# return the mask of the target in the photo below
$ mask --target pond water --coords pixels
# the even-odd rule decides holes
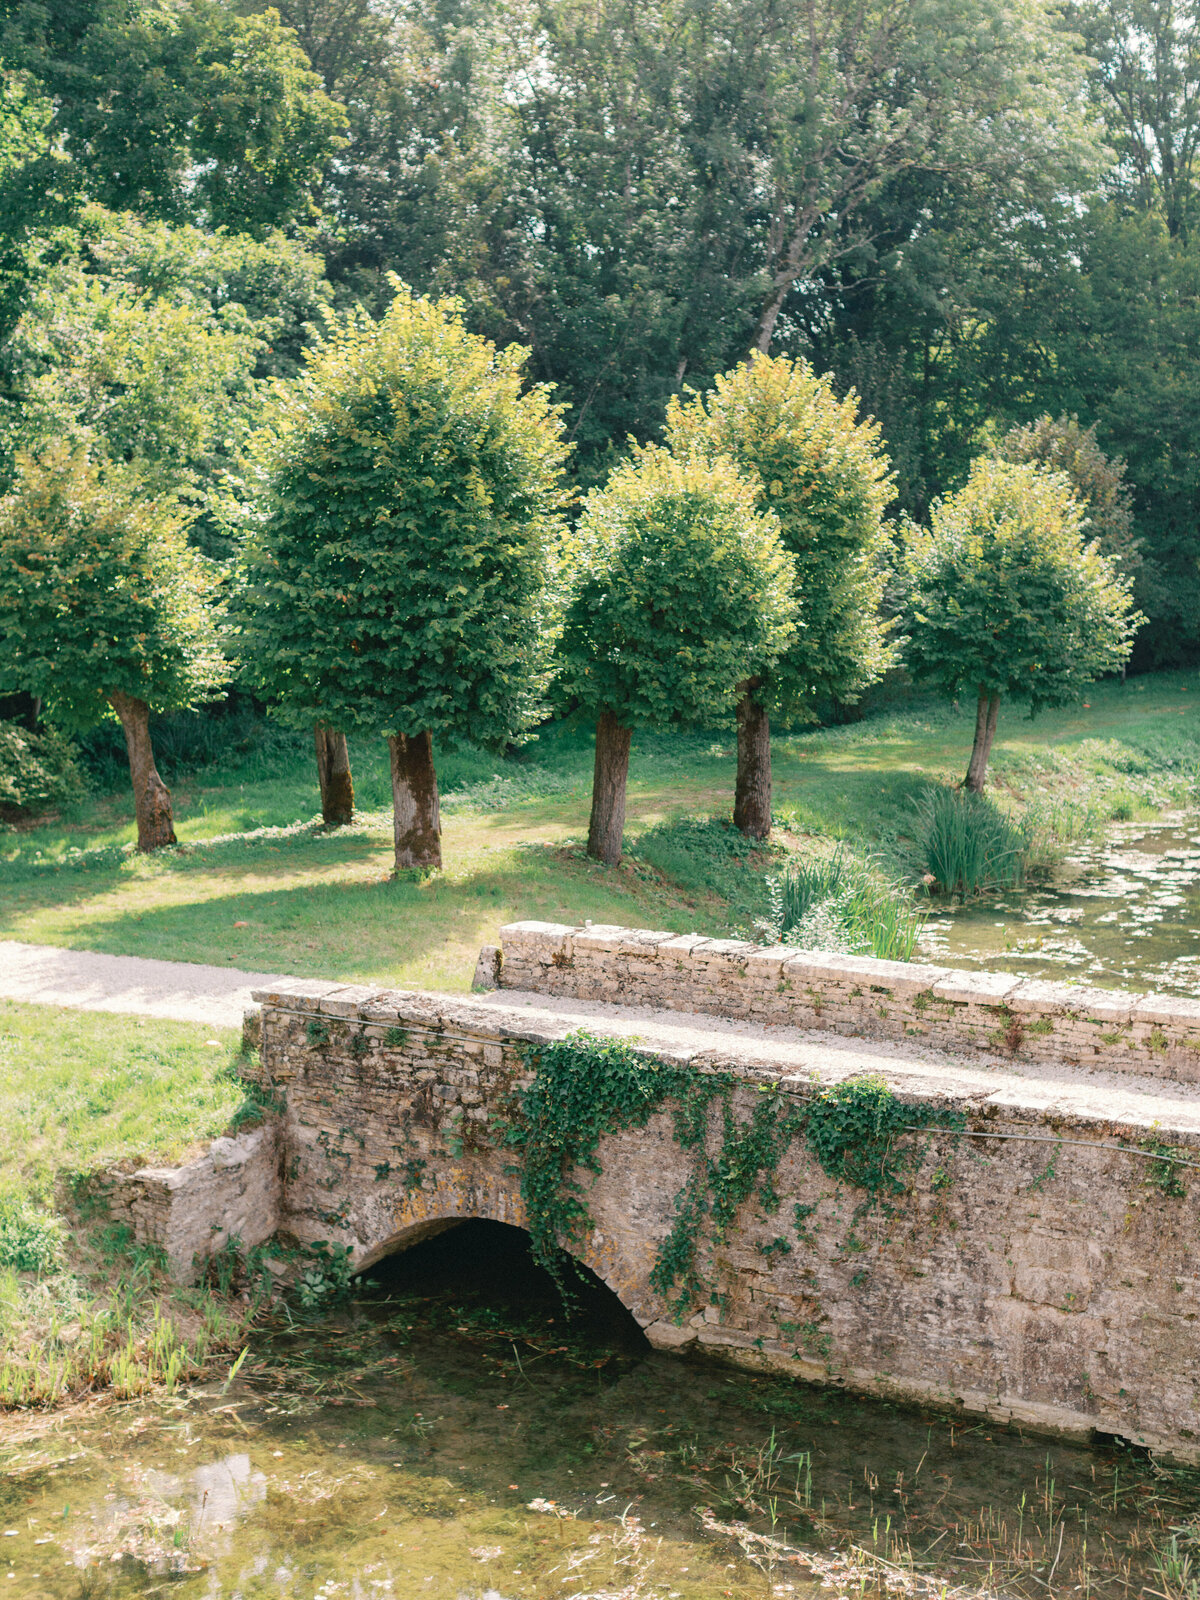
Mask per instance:
[[[438,1600],[745,1600],[766,1595],[963,1594],[1180,1595],[1200,1546],[1200,1475],[1157,1466],[1121,1448],[1076,1448],[1013,1432],[655,1354],[606,1289],[585,1289],[580,1316],[569,1326],[550,1282],[528,1263],[524,1234],[475,1222],[430,1240],[380,1269],[386,1276],[336,1313],[262,1331],[236,1378],[191,1393],[73,1413],[40,1430],[10,1419],[0,1453],[0,1595],[46,1600],[174,1594],[184,1600],[212,1597],[434,1597]]]
[[[1163,825],[1125,824],[1114,827],[1103,842],[1074,848],[1051,887],[953,908],[940,907],[927,923],[919,944],[922,958],[957,966],[975,966],[1101,986],[1200,995],[1200,822],[1190,817]]]

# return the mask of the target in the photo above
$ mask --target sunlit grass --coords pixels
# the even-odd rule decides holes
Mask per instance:
[[[449,753],[438,761],[446,805],[443,873],[423,884],[392,883],[388,775],[382,740],[351,745],[357,793],[366,813],[354,828],[327,835],[315,825],[315,774],[305,746],[286,747],[267,773],[254,765],[205,770],[174,783],[182,850],[146,860],[121,849],[133,840],[132,808],[123,792],[90,800],[70,816],[0,838],[0,937],[300,974],[459,990],[469,987],[479,946],[506,921],[528,918],[637,924],[722,935],[748,919],[722,894],[630,856],[618,870],[596,868],[579,851],[588,816],[591,754],[588,729],[556,727],[508,761],[478,752]],[[1087,705],[1030,720],[1014,708],[1003,711],[993,757],[991,795],[1006,810],[1036,799],[1045,815],[1137,816],[1190,797],[1200,765],[1200,682],[1194,674],[1162,674],[1093,688]],[[971,709],[922,702],[842,727],[776,733],[774,808],[793,840],[842,841],[856,857],[870,854],[895,875],[919,870],[915,800],[931,781],[955,783],[964,772],[974,724]],[[732,728],[700,736],[636,734],[631,761],[627,839],[673,817],[727,815],[732,807],[735,748]],[[245,838],[259,828],[286,832]]]
[[[175,1162],[226,1129],[245,1096],[229,1070],[238,1037],[228,1029],[0,1001],[0,1407],[51,1406],[86,1390],[107,1389],[125,1397],[194,1377],[215,1354],[237,1346],[250,1316],[249,1308],[169,1282],[159,1252],[135,1247],[128,1227],[105,1222],[105,1173],[113,1167]]]
[[[87,1173],[118,1161],[167,1162],[180,1158],[190,1147],[221,1132],[244,1097],[228,1068],[239,1038],[232,1030],[0,1000],[0,1212],[18,1200],[45,1201],[69,1174]]]

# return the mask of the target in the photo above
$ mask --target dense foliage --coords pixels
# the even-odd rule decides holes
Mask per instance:
[[[570,561],[571,588],[557,661],[561,693],[595,715],[598,733],[588,853],[612,865],[620,860],[630,735],[639,726],[713,726],[730,717],[748,682],[768,675],[789,643],[795,623],[794,565],[781,543],[777,517],[758,510],[756,488],[726,459],[676,458],[660,447],[648,446],[612,474],[606,488],[588,495]]]
[[[21,457],[14,490],[0,502],[0,691],[28,690],[43,700],[57,725],[68,730],[90,727],[109,716],[113,692],[135,697],[160,712],[197,705],[221,686],[227,671],[211,610],[206,605],[215,584],[210,568],[185,542],[186,521],[175,504],[146,497],[135,480],[116,467],[98,467],[79,449],[59,443],[39,458]]]
[[[80,797],[86,784],[70,742],[54,730],[32,732],[14,722],[0,721],[0,815],[33,811]]]
[[[347,732],[495,747],[520,740],[542,711],[548,672],[553,558],[565,455],[560,422],[543,389],[522,387],[522,350],[501,351],[466,329],[455,303],[420,298],[401,287],[382,321],[347,317],[313,355],[302,378],[280,395],[272,432],[260,441],[266,479],[264,516],[250,546],[240,610],[245,671],[292,724],[326,723]],[[435,787],[429,797],[431,833],[437,834]]]
[[[665,433],[674,450],[732,459],[760,487],[763,503],[777,515],[782,542],[794,561],[793,593],[799,625],[759,691],[763,704],[786,721],[811,721],[818,698],[831,696],[848,702],[880,675],[890,658],[879,617],[889,540],[883,514],[894,493],[877,423],[859,419],[856,395],[841,397],[805,362],[759,357],[717,377],[713,390],[670,401]]]
[[[1028,424],[1014,426],[1002,440],[997,454],[1008,461],[1033,463],[1064,474],[1079,505],[1085,511],[1087,536],[1097,541],[1101,554],[1113,558],[1123,572],[1132,576],[1142,565],[1141,544],[1134,531],[1132,496],[1126,480],[1124,462],[1107,457],[1096,442],[1096,424],[1084,429],[1076,417],[1052,419],[1047,413]]]
[[[573,554],[573,584],[559,648],[561,692],[595,712],[610,710],[623,727],[713,726],[730,717],[743,679],[769,670],[787,646],[794,627],[793,566],[781,543],[777,518],[758,509],[754,488],[727,462],[681,461],[660,448],[648,447],[586,499]]]
[[[756,840],[771,830],[769,723],[841,712],[889,663],[886,514],[926,527],[943,516],[982,453],[1066,472],[1102,554],[1117,560],[1144,615],[1131,666],[1200,660],[1200,0],[863,0],[412,0],[382,8],[366,0],[15,0],[0,9],[0,494],[15,485],[18,459],[65,445],[179,522],[191,545],[233,570],[246,542],[331,491],[334,470],[365,486],[373,468],[325,435],[315,387],[420,297],[454,296],[459,337],[525,353],[494,357],[466,432],[409,484],[392,526],[423,541],[423,563],[397,563],[385,639],[369,606],[355,634],[343,601],[362,551],[325,531],[268,602],[259,567],[245,598],[296,640],[245,681],[339,741],[343,708],[410,662],[390,720],[425,719],[420,738],[514,741],[539,712],[565,575],[548,556],[564,460],[580,491],[621,483],[632,445],[733,463],[757,488],[794,560],[797,627],[770,669],[739,679],[736,826]],[[510,413],[556,444],[481,466],[465,496],[448,486],[473,448],[501,372]],[[685,673],[658,693],[658,718],[729,717],[728,693],[707,697]],[[305,410],[332,452],[314,479],[284,466]],[[363,440],[387,433],[390,400],[369,418],[368,381],[357,401]],[[421,609],[425,651],[387,631]],[[504,554],[473,563],[490,517]],[[336,672],[302,665],[341,640]],[[255,435],[280,442],[264,474]],[[526,505],[505,473],[538,480]],[[352,490],[336,516],[364,525]],[[596,703],[568,672],[567,698]]]
[[[186,543],[186,518],[172,498],[148,496],[134,472],[112,463],[95,464],[79,445],[60,440],[38,457],[18,456],[14,488],[0,503],[0,693],[23,691],[39,698],[57,727],[89,728],[115,712],[124,730],[137,812],[139,849],[150,850],[175,842],[169,793],[155,769],[148,714],[192,707],[218,693],[228,673],[211,599],[216,584],[211,566]]]

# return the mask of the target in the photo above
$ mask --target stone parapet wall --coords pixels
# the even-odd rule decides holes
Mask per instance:
[[[828,1177],[801,1136],[792,1141],[773,1178],[779,1206],[744,1201],[725,1239],[704,1256],[713,1293],[677,1319],[649,1281],[697,1157],[678,1143],[669,1109],[600,1141],[598,1176],[579,1174],[594,1225],[574,1251],[614,1290],[659,1348],[695,1349],[745,1365],[1077,1437],[1118,1435],[1184,1460],[1200,1460],[1200,1181],[1168,1195],[1150,1181],[1154,1168],[1119,1146],[1146,1138],[1148,1124],[1048,1108],[1035,1078],[1025,1099],[1005,1072],[994,1089],[965,1095],[931,1050],[921,1095],[967,1118],[963,1136],[935,1129],[920,1135],[902,1193],[872,1207],[854,1187]],[[468,1217],[527,1223],[513,1152],[496,1135],[514,1090],[531,1081],[537,1045],[579,1025],[528,1005],[503,1010],[501,1003],[297,983],[261,994],[261,1058],[247,1069],[282,1097],[279,1226],[301,1241],[345,1245],[358,1269]],[[801,1108],[815,1091],[809,1075],[737,1058],[737,1038],[725,1036],[719,1047],[666,1052],[700,1072],[733,1072],[731,1116],[747,1125],[768,1087]],[[1153,1095],[1140,1088],[1159,1137],[1200,1163],[1200,1106]],[[833,1045],[817,1076],[831,1083],[845,1076],[847,1052]],[[563,951],[545,931],[526,935],[524,950]],[[720,1147],[723,1108],[713,1101],[708,1154]]]
[[[671,1009],[862,1037],[921,1041],[938,1050],[1014,1057],[1025,1061],[1088,1066],[1200,1084],[1200,1001],[1171,995],[1125,993],[1026,979],[1007,974],[944,968],[639,929],[519,922],[500,929],[500,948],[482,954],[476,982],[584,1000]]]

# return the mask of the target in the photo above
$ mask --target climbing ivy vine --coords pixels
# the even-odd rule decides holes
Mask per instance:
[[[905,1175],[919,1164],[920,1148],[901,1136],[933,1125],[960,1133],[965,1127],[965,1117],[942,1106],[923,1102],[909,1103],[898,1100],[883,1079],[870,1077],[838,1083],[821,1089],[806,1108],[805,1129],[808,1146],[826,1173],[866,1191],[872,1197],[903,1192]]]
[[[691,1171],[674,1201],[672,1225],[650,1275],[650,1285],[662,1295],[678,1320],[713,1289],[700,1258],[722,1244],[741,1207],[753,1198],[764,1217],[780,1209],[775,1177],[782,1158],[800,1135],[828,1176],[865,1191],[868,1203],[903,1190],[906,1176],[918,1166],[922,1149],[906,1136],[934,1126],[957,1133],[966,1127],[962,1115],[932,1104],[900,1102],[882,1079],[866,1077],[815,1090],[806,1102],[763,1085],[749,1118],[738,1119],[733,1096],[741,1081],[731,1072],[706,1072],[645,1056],[627,1042],[579,1032],[559,1041],[529,1047],[525,1056],[534,1081],[514,1091],[497,1130],[502,1142],[516,1152],[533,1258],[554,1277],[565,1297],[567,1250],[581,1242],[592,1222],[578,1172],[601,1174],[597,1150],[603,1136],[644,1127],[655,1112],[671,1108],[675,1142],[694,1156]],[[715,1107],[719,1109],[720,1143],[712,1138]]]

